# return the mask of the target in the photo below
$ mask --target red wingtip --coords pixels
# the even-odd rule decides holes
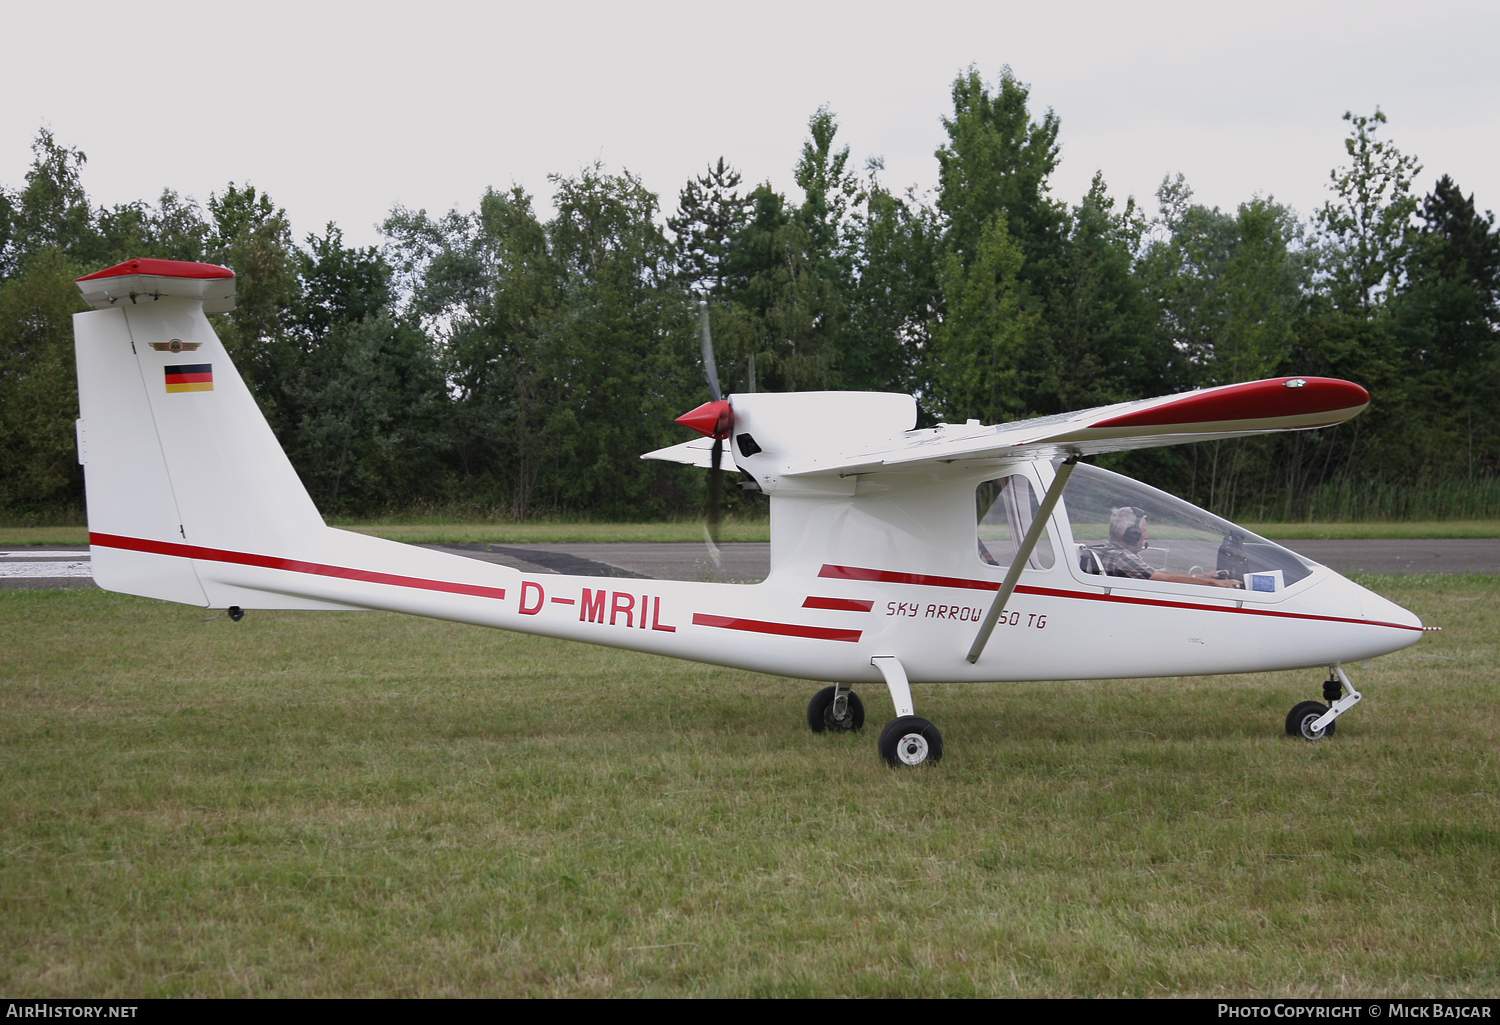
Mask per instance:
[[[1340,414],[1330,424],[1350,418],[1365,407],[1370,400],[1369,393],[1361,386],[1344,380],[1316,377],[1281,377],[1212,388],[1094,424],[1095,428],[1166,426],[1181,424],[1238,421],[1245,422],[1273,418],[1325,413]]]
[[[723,439],[728,437],[732,429],[733,417],[730,403],[726,400],[708,402],[676,418],[676,422],[706,437]]]
[[[234,272],[221,266],[201,263],[140,257],[76,279],[82,281],[139,274],[166,277],[202,279],[234,278]]]

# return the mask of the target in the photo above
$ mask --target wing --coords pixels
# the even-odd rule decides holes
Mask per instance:
[[[1230,385],[999,425],[947,425],[906,433],[903,444],[835,459],[815,459],[799,466],[795,461],[781,472],[783,476],[868,473],[919,468],[925,464],[988,460],[1025,460],[1092,454],[1292,430],[1314,429],[1342,423],[1366,409],[1369,393],[1357,384],[1335,379],[1291,377]]]

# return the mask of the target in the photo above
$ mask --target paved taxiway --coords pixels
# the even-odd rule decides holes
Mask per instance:
[[[533,574],[562,574],[688,580],[750,582],[765,578],[769,564],[768,543],[728,543],[721,545],[718,566],[702,543],[560,543],[486,544],[426,544],[422,546],[513,567]],[[1289,542],[1289,548],[1341,572],[1393,573],[1473,573],[1500,574],[1500,538],[1473,539],[1315,540]],[[93,587],[88,548],[82,546],[0,547],[0,589]]]

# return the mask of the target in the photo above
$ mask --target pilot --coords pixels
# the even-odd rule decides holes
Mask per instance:
[[[1154,569],[1137,554],[1148,545],[1148,525],[1145,511],[1138,507],[1127,506],[1113,509],[1110,520],[1110,536],[1108,544],[1095,551],[1106,575],[1242,589],[1243,583],[1222,570],[1194,575]]]

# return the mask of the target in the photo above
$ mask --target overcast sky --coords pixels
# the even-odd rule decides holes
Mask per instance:
[[[829,103],[856,162],[883,156],[888,186],[932,188],[952,80],[972,64],[992,83],[1005,63],[1030,87],[1034,113],[1051,106],[1061,120],[1062,159],[1053,192],[1075,203],[1100,168],[1115,195],[1133,194],[1149,206],[1164,174],[1184,172],[1201,202],[1231,208],[1259,191],[1308,214],[1324,200],[1329,169],[1343,161],[1344,110],[1387,112],[1387,137],[1423,162],[1422,189],[1447,172],[1484,208],[1500,208],[1500,3],[1486,2],[1037,3],[491,3],[308,3],[122,5],[97,3],[6,5],[6,56],[0,64],[0,184],[21,186],[39,124],[88,154],[84,184],[97,204],[155,197],[165,185],[202,200],[229,181],[254,183],[287,209],[299,238],[335,220],[353,243],[376,243],[376,225],[392,206],[472,209],[486,186],[522,185],[550,212],[548,172],[571,173],[593,160],[637,173],[670,213],[682,183],[722,153],[751,183],[766,180],[798,199],[791,175],[812,111]]]

